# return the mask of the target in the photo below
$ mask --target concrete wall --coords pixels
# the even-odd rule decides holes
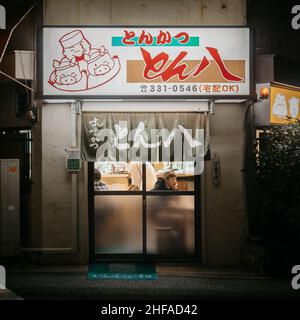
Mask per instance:
[[[42,118],[43,116],[42,135],[43,140],[42,145],[42,174],[43,188],[42,192],[43,204],[43,240],[47,247],[66,247],[70,246],[71,238],[71,197],[72,193],[71,186],[71,175],[65,171],[65,148],[70,146],[71,138],[70,121],[71,117],[69,104],[59,104],[57,105],[43,105]]]
[[[215,186],[212,182],[211,160],[205,163],[205,197],[203,197],[206,232],[206,265],[221,265],[226,266],[239,265],[243,242],[245,237],[246,217],[243,187],[243,123],[245,108],[245,104],[221,104],[215,106],[215,114],[210,116],[210,131],[211,153],[212,159],[215,155],[220,159],[221,177],[220,184]]]
[[[41,257],[41,262],[45,263],[52,262],[58,263],[63,262],[76,263],[87,262],[88,256],[88,225],[87,180],[87,163],[85,163],[82,171],[77,175],[79,188],[78,193],[79,197],[77,201],[79,205],[77,218],[72,215],[72,174],[65,171],[65,149],[72,146],[72,135],[76,134],[76,129],[71,122],[72,113],[70,104],[66,103],[64,104],[44,104],[42,107],[42,128],[41,132],[42,140],[42,150],[41,154],[42,162],[42,202],[41,206],[42,212],[42,238],[40,244],[48,253]],[[72,230],[72,219],[74,219],[79,231],[78,238],[78,243],[74,242]],[[67,248],[74,249],[78,244],[78,253],[71,254]],[[61,253],[54,254],[53,251],[58,251],[64,249]]]
[[[210,265],[238,265],[240,261],[241,242],[244,236],[244,219],[245,215],[243,199],[241,164],[242,154],[243,119],[244,105],[239,104],[217,105],[215,115],[211,116],[211,144],[212,154],[216,152],[221,160],[221,184],[216,187],[211,184],[210,163],[206,162],[206,171],[201,183],[204,187],[202,196],[203,233],[202,237],[204,263]],[[165,1],[139,1],[135,0],[127,1],[108,0],[104,1],[75,1],[52,0],[44,2],[44,25],[59,24],[63,25],[74,24],[158,24],[165,25],[178,24],[187,25],[191,24],[200,25],[214,24],[223,25],[245,25],[246,7],[246,1],[242,0],[230,1],[198,1],[194,0],[186,1],[173,0]],[[70,178],[64,170],[64,149],[70,142],[70,113],[68,104],[54,104],[42,106],[42,176],[43,194],[41,207],[43,228],[42,243],[44,247],[59,247],[70,246],[71,208],[70,190],[71,186]],[[80,184],[80,253],[76,255],[42,255],[42,262],[75,262],[86,263],[88,258],[87,168],[85,163],[85,167],[79,176]]]
[[[246,22],[246,0],[140,0],[125,0],[121,1],[117,0],[44,0],[44,24],[48,25],[55,24],[61,25],[80,24],[100,24],[132,25],[136,24],[143,25],[174,25],[244,25]]]

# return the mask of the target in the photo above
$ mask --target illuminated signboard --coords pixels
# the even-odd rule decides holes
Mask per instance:
[[[247,97],[253,93],[252,86],[252,34],[249,28],[243,27],[131,27],[43,27],[41,40],[42,48],[40,53],[39,69],[40,82],[39,94],[46,98],[68,97],[73,98],[138,98],[170,98]]]
[[[287,124],[290,118],[290,121],[295,121],[296,119],[300,120],[300,112],[299,108],[300,104],[300,88],[288,86],[271,84],[270,101],[270,124]]]

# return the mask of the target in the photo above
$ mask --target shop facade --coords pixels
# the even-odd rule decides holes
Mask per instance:
[[[240,266],[245,239],[247,235],[247,217],[244,198],[244,120],[247,107],[254,98],[253,77],[253,40],[251,30],[245,27],[245,1],[236,1],[235,5],[222,9],[213,0],[200,16],[201,3],[196,1],[182,9],[180,2],[161,1],[159,11],[155,1],[129,11],[124,2],[116,4],[109,9],[104,2],[82,6],[80,0],[78,10],[65,1],[44,1],[43,20],[37,33],[37,89],[35,102],[38,110],[37,124],[32,127],[32,180],[29,221],[29,242],[20,250],[39,263],[85,263],[96,260],[118,260],[195,261],[212,266]],[[174,161],[173,145],[170,146],[171,158],[165,162],[160,149],[155,157],[139,160],[141,177],[138,190],[128,190],[132,179],[128,176],[127,165],[132,160],[129,156],[123,161],[107,161],[112,154],[100,152],[102,145],[94,146],[93,136],[88,134],[95,118],[95,130],[113,129],[113,142],[117,131],[125,133],[121,123],[127,120],[127,131],[136,130],[143,121],[146,129],[166,129],[170,132],[181,127],[182,140],[186,137],[183,133],[184,129],[192,129],[189,141],[197,140],[194,128],[202,132],[202,174],[193,174],[188,161]],[[171,194],[166,191],[152,192],[147,175],[149,161],[159,179],[168,168],[177,171],[178,190]],[[89,65],[84,57],[65,57],[63,51],[84,38],[90,43]],[[94,189],[93,169],[100,170],[108,190],[102,191]],[[148,79],[143,78],[145,60],[149,61]],[[161,208],[168,209],[162,213],[158,224],[154,216]],[[221,11],[217,22],[214,18],[217,10]],[[221,27],[202,27],[221,23]],[[98,60],[106,63],[97,69]],[[109,215],[116,220],[105,220]]]
[[[39,98],[43,99],[42,112],[42,137],[48,135],[48,145],[43,145],[45,159],[42,179],[52,180],[56,184],[57,179],[70,179],[72,192],[67,195],[72,205],[67,212],[61,204],[67,200],[57,194],[56,203],[46,201],[45,211],[58,210],[64,215],[71,215],[70,233],[60,234],[71,239],[72,246],[43,247],[41,258],[46,259],[80,250],[78,241],[83,232],[80,217],[85,219],[85,224],[86,260],[110,260],[196,261],[207,264],[207,236],[211,232],[207,227],[206,208],[209,204],[205,195],[207,186],[205,179],[208,163],[212,164],[209,182],[217,189],[222,185],[220,156],[211,148],[210,122],[217,110],[222,109],[237,108],[241,112],[253,97],[253,53],[252,34],[248,27],[146,27],[116,26],[102,27],[74,26],[70,27],[46,26],[41,32],[39,40],[42,51],[37,64],[42,68],[39,80]],[[177,173],[178,189],[171,191],[154,189],[154,182],[160,180],[165,172],[171,169]],[[53,178],[53,166],[47,161],[62,151],[60,143],[64,143],[62,163],[63,176]],[[65,150],[78,150],[78,167],[68,167]],[[94,189],[94,170],[100,171],[106,190]],[[45,228],[55,244],[54,228],[62,228],[45,222]],[[45,200],[54,190],[42,181],[42,188]],[[239,238],[239,251],[234,253],[240,257],[243,238]],[[241,237],[245,226],[244,221],[238,226]],[[138,170],[140,181],[135,183],[134,170]],[[54,136],[66,136],[69,129],[69,141]],[[242,198],[243,190],[241,178],[239,190]],[[217,250],[233,250],[222,245]],[[239,144],[241,164],[243,147]],[[212,239],[217,240],[217,234],[211,233]],[[81,49],[80,57],[73,52]],[[151,178],[149,169],[155,175]],[[67,113],[62,118],[62,110]]]

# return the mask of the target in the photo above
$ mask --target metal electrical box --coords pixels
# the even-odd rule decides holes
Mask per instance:
[[[20,247],[20,174],[19,159],[0,159],[0,257],[14,256],[19,255]]]

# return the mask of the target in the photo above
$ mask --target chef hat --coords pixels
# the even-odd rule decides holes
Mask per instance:
[[[75,45],[81,41],[86,39],[83,34],[80,30],[75,30],[63,36],[59,41],[63,48],[67,48],[71,47]]]

